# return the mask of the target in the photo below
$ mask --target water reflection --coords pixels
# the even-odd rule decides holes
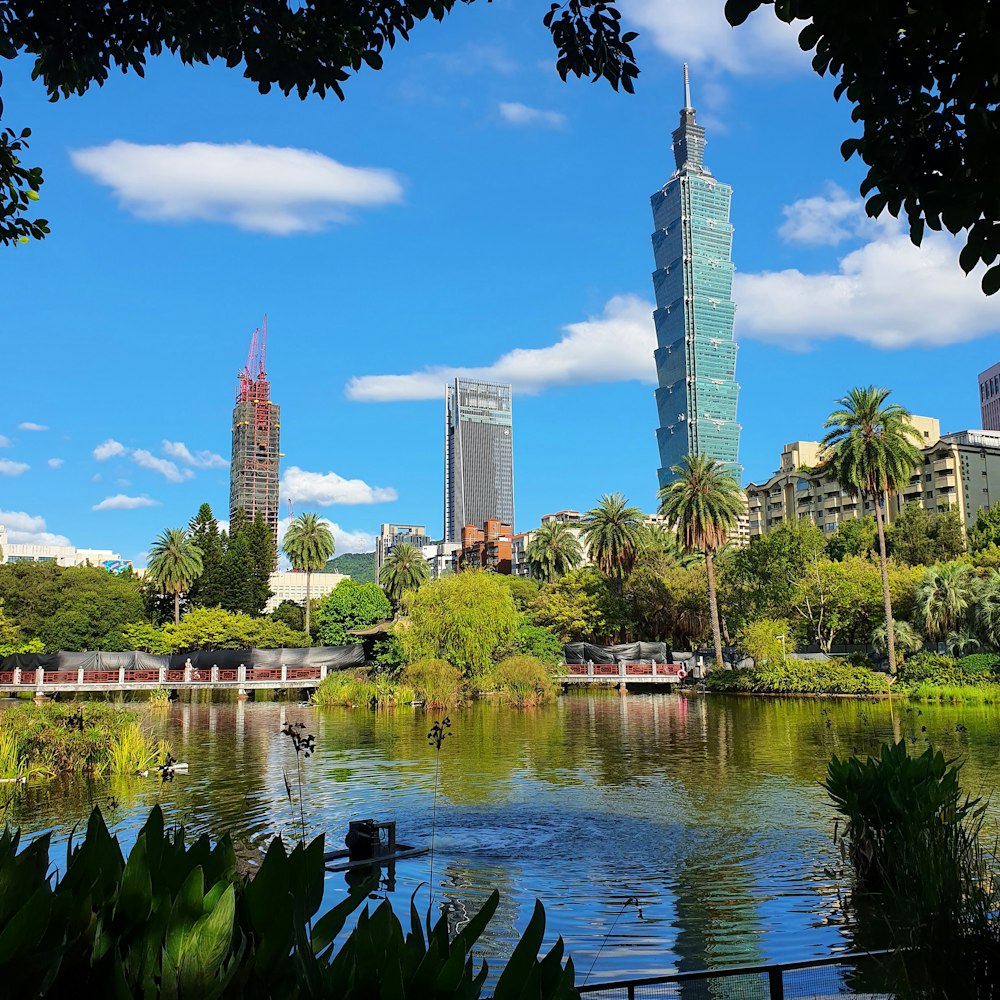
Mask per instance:
[[[809,958],[845,946],[835,887],[824,872],[834,863],[833,816],[819,783],[831,754],[867,750],[896,733],[918,750],[929,738],[948,755],[966,757],[969,791],[991,789],[997,781],[998,712],[992,708],[897,707],[865,702],[580,694],[542,708],[517,712],[483,703],[451,714],[454,735],[441,750],[433,908],[458,930],[495,887],[501,891],[501,906],[476,951],[479,958],[505,954],[529,919],[535,896],[543,899],[548,913],[547,946],[562,933],[582,979],[593,964],[592,980],[750,962]],[[291,703],[196,703],[177,704],[152,719],[190,771],[168,784],[148,779],[36,783],[11,792],[5,815],[30,833],[53,829],[57,843],[99,803],[127,848],[151,805],[161,803],[169,822],[186,824],[193,833],[227,831],[250,866],[274,832],[297,840],[300,824],[294,751],[278,730],[301,720],[317,739],[317,754],[304,763],[303,814],[309,835],[328,832],[328,849],[338,849],[350,819],[369,816],[396,821],[401,841],[418,844],[430,842],[435,754],[425,738],[435,715],[411,710],[385,711],[317,710]],[[429,857],[398,861],[381,888],[406,921],[410,898],[430,873]],[[327,906],[343,896],[348,887],[339,872],[327,879]],[[415,897],[422,913],[429,897],[424,886]]]

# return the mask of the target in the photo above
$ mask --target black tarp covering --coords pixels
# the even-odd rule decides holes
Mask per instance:
[[[564,659],[567,664],[582,664],[591,661],[595,663],[610,664],[623,660],[627,662],[636,662],[653,659],[658,663],[673,662],[671,654],[664,642],[640,642],[607,646],[599,646],[591,643],[577,642],[564,644]]]
[[[18,654],[0,659],[0,670],[11,671],[18,668],[23,671],[33,671],[41,667],[46,670],[109,669],[157,669],[162,666],[182,670],[189,658],[194,669],[209,670],[214,666],[224,669],[236,669],[240,666],[280,668],[284,664],[290,667],[313,666],[326,666],[337,670],[364,664],[364,647],[358,643],[352,645],[274,649],[204,650],[161,656],[138,651],[110,652],[101,651]]]

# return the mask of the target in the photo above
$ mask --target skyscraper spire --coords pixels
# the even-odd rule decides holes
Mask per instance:
[[[689,74],[688,65],[684,63],[683,72],[685,105],[680,111],[680,125],[672,134],[675,163],[678,172],[692,172],[710,174],[703,162],[705,142],[705,129],[697,124],[695,111],[691,103]]]

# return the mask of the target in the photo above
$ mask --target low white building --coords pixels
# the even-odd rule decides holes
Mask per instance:
[[[269,585],[273,593],[265,608],[266,612],[272,612],[284,601],[291,601],[304,607],[306,596],[306,573],[301,571],[281,571],[270,574]],[[311,576],[310,589],[310,598],[313,600],[324,597],[334,590],[339,583],[351,578],[346,574],[313,572]]]
[[[422,554],[429,564],[430,578],[436,580],[444,575],[453,574],[456,570],[458,556],[461,551],[461,545],[457,543],[445,542],[438,542],[421,546]]]
[[[53,562],[60,566],[69,567],[86,565],[99,566],[114,572],[119,572],[131,566],[130,560],[122,560],[120,554],[111,550],[80,548],[68,545],[51,545],[10,542],[6,526],[0,525],[0,562],[8,563],[25,562]]]

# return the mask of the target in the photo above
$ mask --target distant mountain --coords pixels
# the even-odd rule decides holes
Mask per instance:
[[[366,553],[346,553],[336,557],[328,562],[322,571],[328,573],[340,573],[350,576],[355,582],[375,582],[375,552]]]

